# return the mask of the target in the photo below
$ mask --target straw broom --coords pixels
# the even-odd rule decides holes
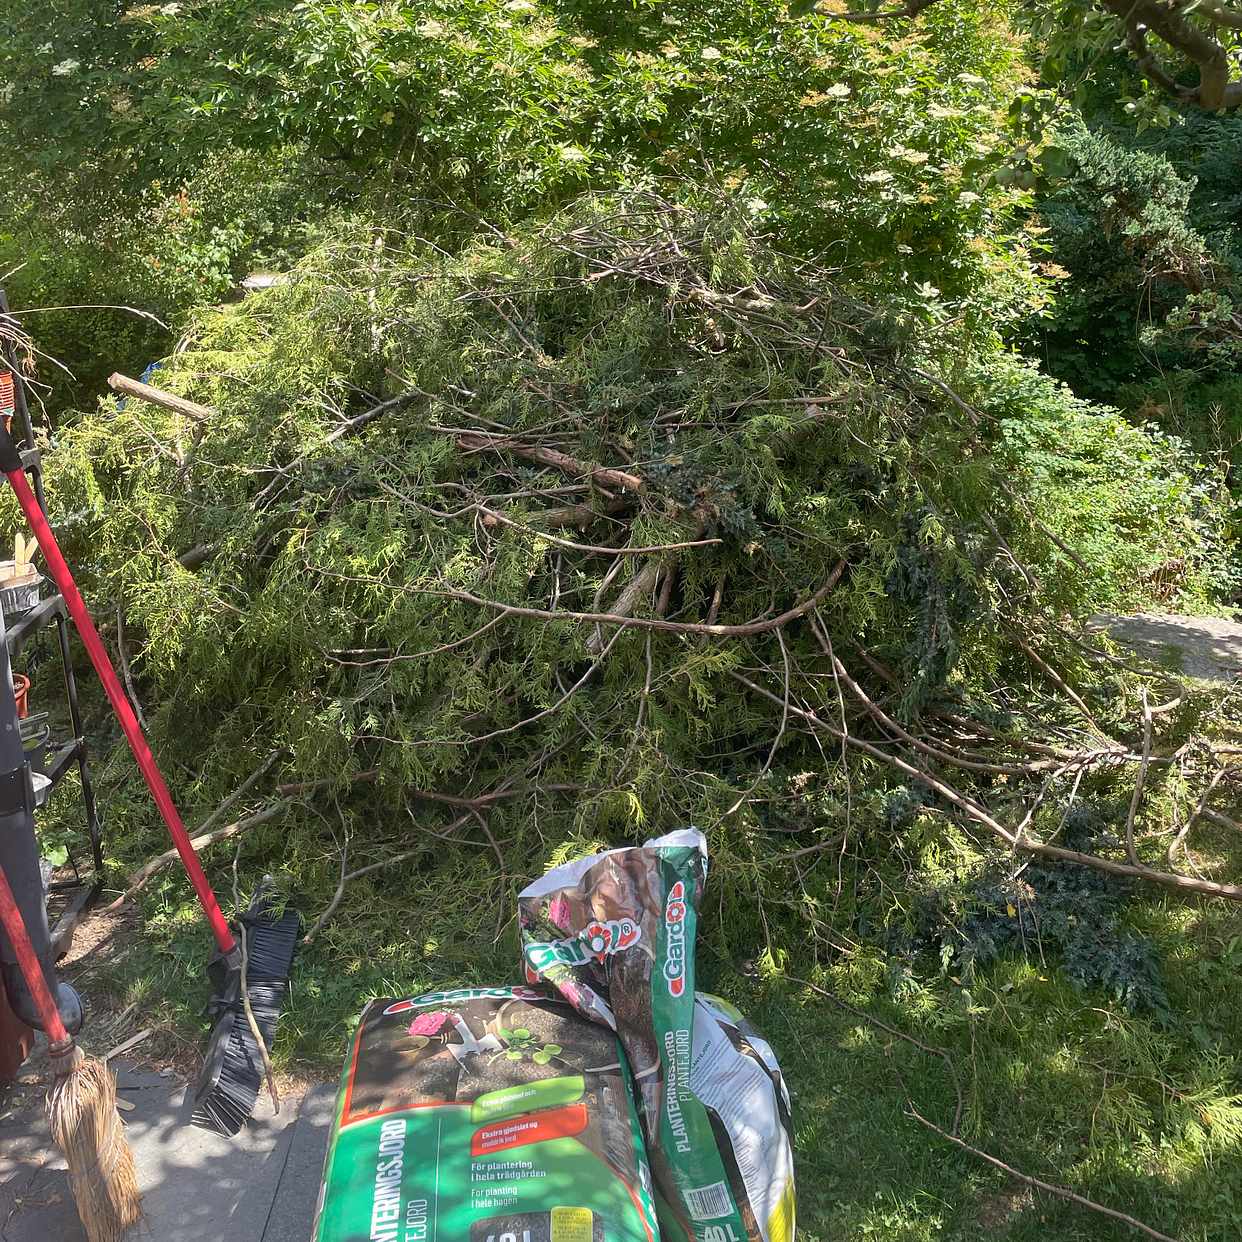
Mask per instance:
[[[6,877],[0,869],[0,921],[13,949],[50,1043],[49,1055],[54,1080],[47,1098],[47,1114],[52,1137],[65,1156],[73,1195],[89,1242],[118,1242],[142,1216],[134,1162],[117,1109],[116,1084],[105,1064],[82,1053],[64,1027]]]

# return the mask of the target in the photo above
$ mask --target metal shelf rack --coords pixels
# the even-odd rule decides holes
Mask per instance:
[[[15,620],[7,629],[6,638],[10,659],[15,658],[29,641],[49,627],[55,625],[64,676],[65,691],[73,737],[55,748],[45,774],[51,781],[45,799],[75,766],[80,776],[80,791],[91,853],[91,870],[85,874],[71,854],[70,859],[74,879],[53,882],[52,890],[67,893],[68,902],[51,933],[56,957],[68,952],[77,924],[99,895],[103,876],[102,836],[88,759],[88,753],[73,666],[67,610],[60,594],[45,599]],[[12,334],[4,333],[0,339],[0,380],[7,374],[12,384],[16,436],[25,446],[21,457],[40,507],[46,513],[40,453],[36,446],[24,379],[13,350]],[[16,328],[4,291],[0,288],[0,327],[7,323]]]

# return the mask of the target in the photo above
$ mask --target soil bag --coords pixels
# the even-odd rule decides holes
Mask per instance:
[[[625,1058],[614,1033],[577,1015],[569,1004],[548,990],[516,987],[465,989],[370,1003],[363,1013],[344,1069],[316,1219],[315,1242],[658,1242],[650,1178]]]
[[[735,1010],[717,999],[695,991],[694,955],[697,915],[708,868],[703,834],[688,828],[634,847],[610,851],[557,867],[519,894],[519,915],[528,980],[550,983],[583,1015],[615,1031],[627,1054],[655,1183],[662,1242],[793,1242],[795,1196],[787,1092],[772,1049]]]

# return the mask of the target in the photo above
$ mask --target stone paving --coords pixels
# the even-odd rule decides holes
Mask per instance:
[[[335,1094],[334,1086],[314,1085],[297,1098],[283,1099],[280,1116],[274,1116],[267,1095],[262,1095],[254,1118],[232,1141],[190,1125],[186,1084],[174,1077],[115,1066],[120,1098],[135,1105],[124,1116],[144,1198],[145,1220],[133,1236],[169,1242],[309,1242]],[[86,1242],[68,1187],[63,1159],[49,1141],[39,1090],[26,1090],[0,1121],[0,1242]]]

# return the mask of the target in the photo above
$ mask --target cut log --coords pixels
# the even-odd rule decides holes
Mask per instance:
[[[111,388],[125,396],[144,401],[200,422],[214,418],[217,412],[199,404],[166,392],[153,386],[139,382],[115,372],[109,378],[108,383]]]

